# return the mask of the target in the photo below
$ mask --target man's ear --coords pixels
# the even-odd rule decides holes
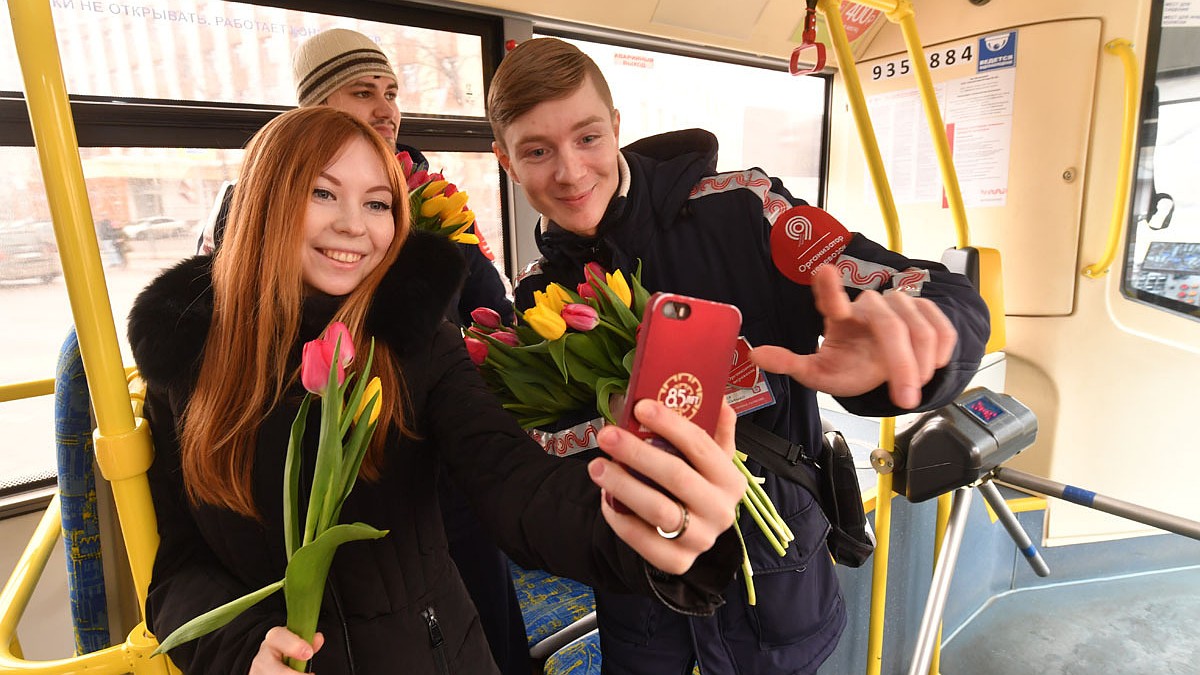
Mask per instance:
[[[520,179],[513,171],[511,167],[511,159],[501,146],[497,141],[493,141],[491,145],[492,150],[499,163],[512,181],[517,184],[520,184]]]
[[[620,147],[619,135],[620,119],[620,111],[614,107],[612,117],[612,122],[614,134],[614,138],[618,147]]]

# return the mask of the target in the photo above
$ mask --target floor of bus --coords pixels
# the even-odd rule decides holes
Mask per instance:
[[[1020,673],[1039,673],[1129,675],[1156,674],[1185,675],[1200,672],[1200,574],[1200,567],[1187,568],[1016,590],[993,598],[943,645],[941,672],[945,675],[1010,675]]]

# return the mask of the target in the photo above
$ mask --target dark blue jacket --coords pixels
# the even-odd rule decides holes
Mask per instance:
[[[801,354],[813,353],[824,326],[809,287],[790,282],[771,262],[769,240],[775,217],[791,206],[805,203],[791,196],[779,181],[757,169],[716,174],[717,140],[703,130],[686,130],[643,139],[623,149],[628,171],[594,238],[581,238],[544,221],[536,234],[542,256],[518,278],[517,307],[530,307],[533,293],[553,281],[574,288],[582,279],[583,264],[591,261],[632,274],[641,260],[643,285],[650,291],[668,291],[737,305],[743,316],[742,333],[752,345],[779,345]],[[727,590],[728,602],[716,620],[693,620],[692,630],[704,672],[790,673],[814,671],[833,649],[844,624],[845,611],[824,542],[827,522],[811,495],[797,485],[768,474],[765,488],[797,537],[782,559],[769,547],[748,517],[741,521],[755,574],[757,606],[747,608],[739,580]],[[935,301],[959,332],[954,358],[924,387],[921,410],[948,404],[960,392],[977,369],[989,332],[988,310],[968,280],[936,263],[907,259],[855,233],[840,259],[872,273],[864,284],[846,287],[852,298],[866,288],[887,290],[895,279],[918,277],[919,295]],[[786,377],[767,375],[776,404],[751,414],[757,424],[808,449],[819,447],[821,426],[815,393]],[[905,413],[889,401],[886,385],[863,395],[838,399],[850,411],[859,415],[884,416]],[[705,640],[717,635],[727,649],[705,649]],[[620,611],[640,622],[633,600]],[[606,642],[605,656],[631,660],[614,654]]]

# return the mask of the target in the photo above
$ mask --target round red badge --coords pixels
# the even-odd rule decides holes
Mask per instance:
[[[848,230],[828,213],[818,208],[810,206],[795,206],[779,215],[772,229],[770,240],[772,259],[776,267],[789,279],[802,285],[811,285],[815,270],[825,264],[834,262],[849,243],[851,236]]]

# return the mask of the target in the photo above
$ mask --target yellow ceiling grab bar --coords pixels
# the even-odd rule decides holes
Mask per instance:
[[[1119,38],[1106,43],[1105,50],[1122,58],[1124,69],[1124,110],[1120,161],[1110,225],[1106,247],[1100,260],[1084,268],[1082,274],[1089,278],[1098,278],[1107,274],[1115,257],[1125,215],[1126,205],[1129,195],[1131,182],[1130,177],[1134,152],[1136,120],[1137,114],[1137,88],[1138,80],[1135,55],[1130,40]]]

